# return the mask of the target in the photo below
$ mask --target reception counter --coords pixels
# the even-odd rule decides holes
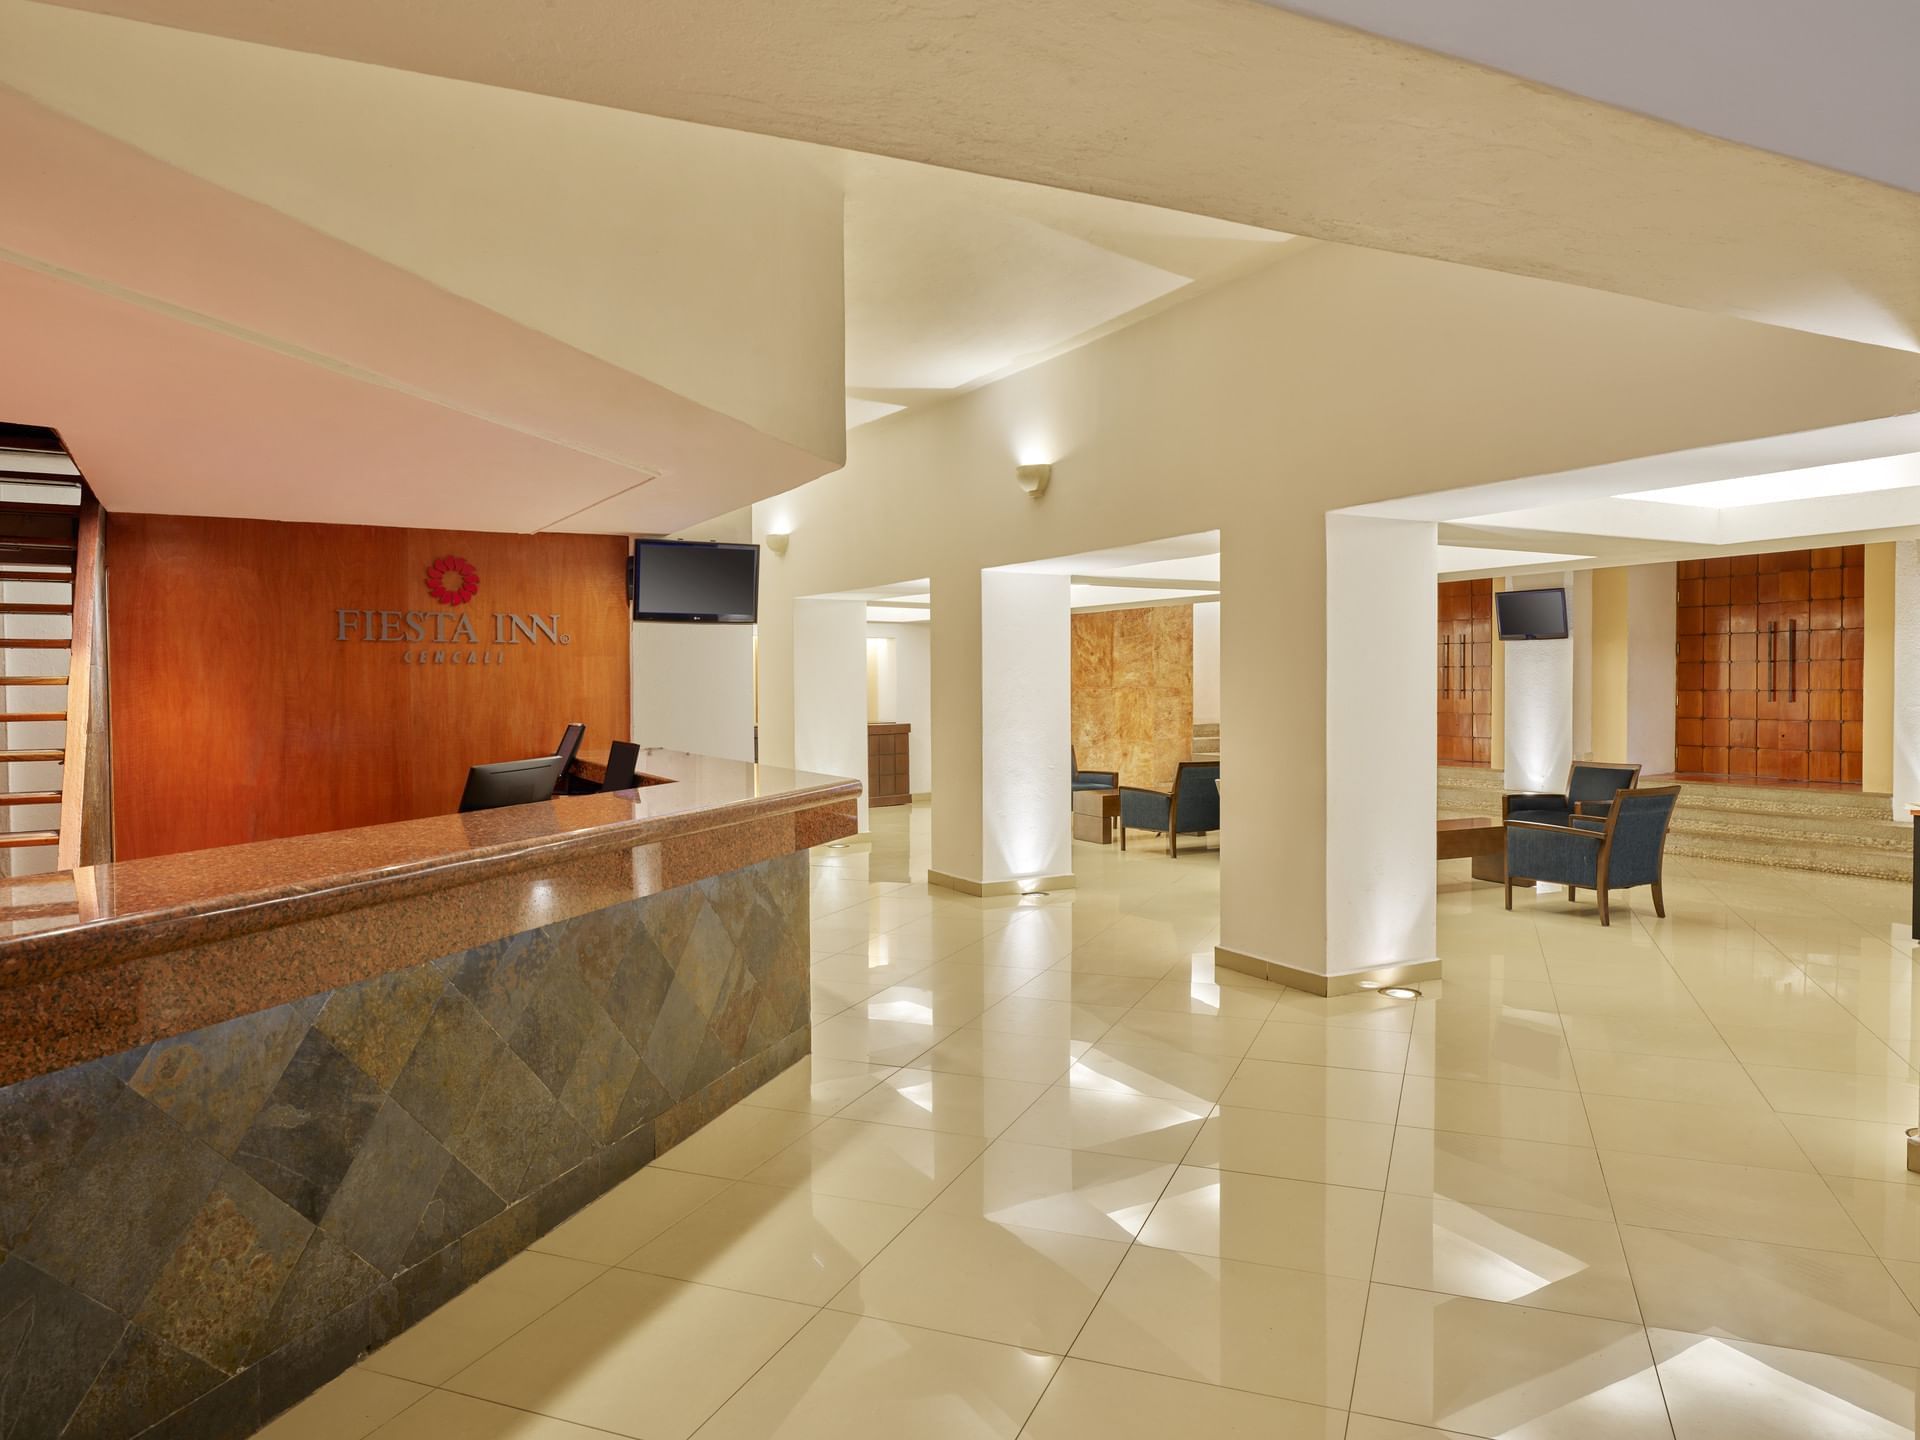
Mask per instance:
[[[858,783],[664,751],[645,751],[643,788],[0,881],[0,1351],[10,1436],[245,1436],[808,1052],[807,847],[854,833]]]

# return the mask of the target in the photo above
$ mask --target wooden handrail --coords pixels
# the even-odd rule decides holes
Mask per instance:
[[[89,488],[84,490],[78,515],[72,593],[72,638],[68,685],[65,755],[57,865],[62,870],[111,861],[113,852],[107,658],[105,534],[108,517]]]

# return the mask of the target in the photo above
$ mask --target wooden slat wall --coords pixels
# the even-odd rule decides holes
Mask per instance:
[[[1435,655],[1435,688],[1437,731],[1437,759],[1442,765],[1483,766],[1491,765],[1492,579],[1440,582],[1438,589],[1438,626]]]
[[[1676,767],[1681,773],[1858,784],[1862,776],[1863,675],[1865,650],[1864,546],[1851,546],[1681,562],[1678,568],[1678,621]]]
[[[629,736],[629,616],[625,595],[625,541],[619,537],[477,533],[115,513],[108,539],[116,859],[123,859],[453,812],[468,765],[550,753],[568,721],[585,721],[589,749]],[[336,608],[470,612],[483,640],[491,634],[493,612],[557,614],[570,643],[507,646],[505,664],[480,666],[403,664],[404,644],[336,640]],[[447,554],[463,556],[480,572],[479,592],[466,606],[444,606],[425,590],[426,565]]]

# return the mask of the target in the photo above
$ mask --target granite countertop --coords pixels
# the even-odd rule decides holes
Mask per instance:
[[[634,791],[580,796],[469,814],[456,814],[14,878],[0,877],[0,990],[174,946],[215,939],[471,881],[552,861],[642,845],[855,798],[860,782],[662,749],[642,750],[640,768],[648,782]]]

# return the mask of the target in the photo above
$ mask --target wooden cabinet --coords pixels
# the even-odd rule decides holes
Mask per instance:
[[[910,725],[888,722],[868,724],[868,802],[870,807],[908,804],[911,800],[909,757]]]

